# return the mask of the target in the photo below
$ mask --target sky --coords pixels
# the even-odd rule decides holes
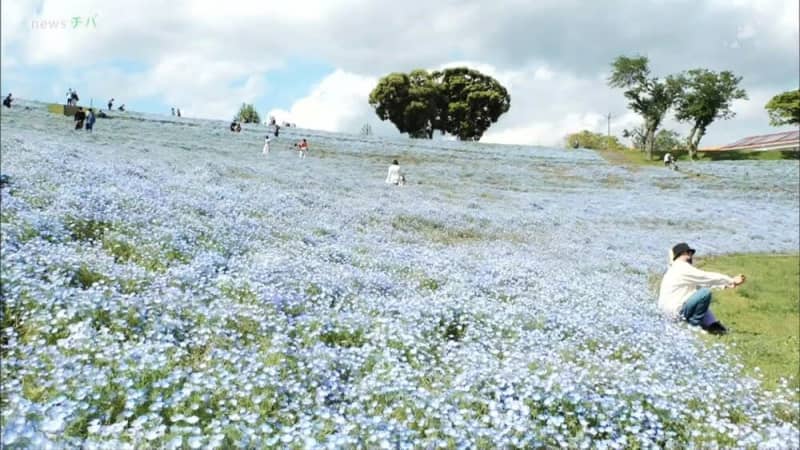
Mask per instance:
[[[357,134],[365,123],[378,135],[399,135],[393,124],[379,120],[366,99],[379,78],[389,73],[467,65],[496,78],[510,91],[511,107],[483,136],[482,142],[528,145],[561,146],[567,134],[584,129],[606,133],[609,115],[612,135],[641,124],[641,118],[628,110],[622,90],[607,86],[612,61],[619,55],[648,57],[653,75],[661,77],[695,68],[729,70],[740,76],[749,98],[734,103],[735,118],[713,123],[699,146],[722,145],[750,135],[792,130],[770,126],[763,106],[775,94],[800,87],[798,0],[493,0],[393,0],[240,0],[232,4],[201,0],[0,0],[0,91],[22,98],[63,103],[68,87],[79,91],[82,103],[105,104],[111,97],[131,110],[168,114],[171,107],[180,107],[184,116],[230,120],[243,102],[254,104],[263,119],[273,116],[306,128]],[[689,126],[675,122],[671,113],[663,126],[685,134]]]

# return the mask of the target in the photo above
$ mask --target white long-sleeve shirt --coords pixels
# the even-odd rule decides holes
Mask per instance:
[[[400,170],[399,165],[392,164],[389,167],[386,180],[386,183],[394,184],[398,184],[400,180]]]
[[[678,317],[682,306],[691,295],[695,293],[697,289],[702,287],[713,288],[722,288],[733,283],[733,278],[723,274],[703,271],[696,268],[687,262],[678,260],[673,262],[665,274],[661,283],[658,304],[663,311],[673,317]]]

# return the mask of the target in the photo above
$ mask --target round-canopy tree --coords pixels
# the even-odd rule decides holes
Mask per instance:
[[[479,140],[483,134],[510,106],[510,98],[505,88],[493,78],[471,69],[460,67],[429,73],[424,70],[415,70],[408,74],[392,73],[380,79],[378,84],[370,94],[369,102],[381,120],[389,120],[403,133],[407,133],[412,137],[421,137],[432,138],[434,130],[452,134],[462,140]]]

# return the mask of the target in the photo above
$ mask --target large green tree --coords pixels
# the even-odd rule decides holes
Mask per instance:
[[[438,102],[437,97],[438,93],[437,88],[431,77],[426,71],[416,70],[410,74],[400,73],[392,73],[381,78],[369,97],[369,103],[375,110],[377,116],[382,120],[389,120],[396,126],[401,133],[407,133],[413,137],[432,137]]]
[[[260,118],[254,106],[251,104],[242,103],[239,111],[233,119],[246,123],[260,123]]]
[[[510,109],[510,97],[506,89],[495,79],[478,71],[464,67],[456,67],[434,72],[433,76],[439,83],[443,100],[446,104],[446,108],[442,112],[440,128],[462,140],[469,140],[478,141],[489,127],[498,120],[500,116]]]
[[[770,122],[772,126],[791,125],[800,125],[800,89],[784,92],[773,97],[765,106],[770,118]]]
[[[432,138],[434,131],[451,134],[462,140],[479,140],[483,133],[510,107],[510,98],[505,88],[493,78],[471,69],[460,67],[430,73],[424,70],[416,70],[409,73],[393,73],[381,78],[369,97],[369,102],[381,120],[390,120],[401,132],[417,138]]]
[[[679,75],[669,77],[668,82],[673,88],[676,93],[675,104],[675,118],[680,122],[688,122],[692,127],[687,137],[686,145],[691,159],[695,156],[700,141],[705,134],[709,125],[717,118],[726,120],[735,116],[735,112],[731,111],[732,101],[739,99],[747,99],[746,91],[738,86],[742,78],[728,71],[718,73],[705,69],[693,69]]]
[[[661,124],[666,113],[673,104],[676,94],[675,85],[650,76],[647,57],[630,57],[620,56],[612,64],[612,73],[608,81],[611,87],[627,89],[624,94],[629,101],[629,107],[644,118],[645,149],[648,159],[652,159],[655,143],[656,132]]]

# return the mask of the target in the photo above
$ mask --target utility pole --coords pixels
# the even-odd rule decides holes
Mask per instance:
[[[606,150],[610,149],[609,148],[610,142],[610,136],[611,138],[610,131],[610,121],[612,116],[610,112],[607,115],[607,122],[608,124],[607,133]]]

